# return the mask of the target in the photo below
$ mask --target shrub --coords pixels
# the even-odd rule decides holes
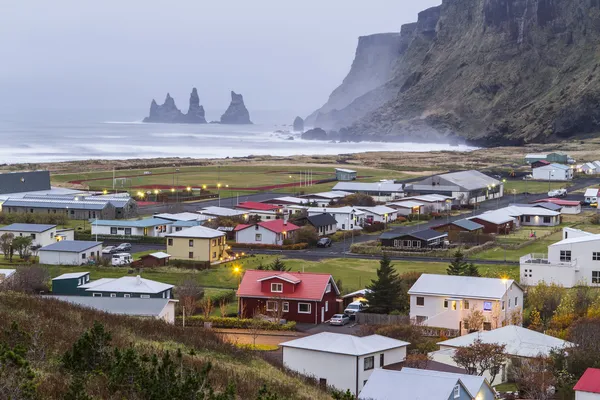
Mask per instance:
[[[309,245],[306,243],[300,243],[280,246],[278,245],[260,244],[244,243],[236,243],[231,246],[235,248],[246,249],[259,249],[282,250],[299,250],[306,249]]]
[[[355,232],[349,231],[339,231],[330,236],[330,237],[332,241],[337,242],[343,241],[345,239],[350,239],[354,236],[355,237],[362,235],[361,231],[353,231]]]
[[[265,320],[248,319],[225,317],[212,317],[206,318],[202,316],[192,316],[185,319],[186,326],[204,326],[204,322],[210,322],[213,328],[234,329],[248,329],[252,327],[257,327],[261,330],[280,331],[296,331],[296,322],[292,321],[283,324],[279,324]],[[176,324],[182,325],[182,318],[178,317]]]
[[[174,259],[169,261],[170,265],[178,268],[198,270],[206,270],[211,268],[211,265],[209,261],[182,260]]]
[[[316,245],[319,239],[319,235],[317,231],[314,227],[309,225],[306,225],[301,228],[295,231],[295,239],[296,243],[306,243],[310,246]]]
[[[15,223],[31,223],[44,224],[63,225],[67,224],[68,220],[67,215],[57,214],[27,213],[6,213],[0,212],[0,224],[5,225]]]
[[[382,231],[385,229],[385,224],[381,222],[374,222],[373,224],[365,226],[363,229],[365,232],[370,233]]]
[[[210,297],[215,304],[219,304],[223,301],[227,303],[228,303],[232,302],[236,300],[236,291],[234,290],[230,290],[226,291],[223,291]]]
[[[419,220],[422,221],[427,221],[431,219],[431,215],[423,214],[409,214],[408,216],[408,220],[411,221]]]

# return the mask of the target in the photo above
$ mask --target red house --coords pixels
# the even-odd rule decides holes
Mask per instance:
[[[252,270],[247,270],[244,275],[237,292],[239,300],[239,314],[244,318],[250,318],[257,314],[268,315],[290,321],[318,324],[328,320],[335,314],[337,305],[336,300],[339,295],[339,291],[331,274],[291,272]]]

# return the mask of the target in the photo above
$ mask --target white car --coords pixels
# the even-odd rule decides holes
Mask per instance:
[[[567,190],[563,188],[564,189],[553,190],[548,192],[548,196],[551,197],[563,197],[567,195]]]
[[[130,253],[116,253],[112,255],[111,260],[111,265],[116,266],[130,265],[133,260],[133,259]]]
[[[353,316],[357,313],[364,311],[369,306],[360,301],[356,301],[349,304],[344,311],[344,314],[351,316]]]
[[[337,325],[341,326],[345,325],[350,322],[350,318],[348,315],[344,314],[336,314],[331,317],[330,321],[330,325]]]
[[[107,246],[102,250],[102,254],[104,255],[108,255],[112,253],[112,252],[115,247],[113,246]]]

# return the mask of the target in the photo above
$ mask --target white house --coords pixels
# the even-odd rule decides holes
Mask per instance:
[[[419,400],[423,399],[432,400],[464,399],[495,400],[495,392],[486,379],[482,376],[462,374],[404,367],[400,371],[388,370],[376,370],[371,376],[360,394],[359,399],[384,400]]]
[[[235,227],[236,243],[254,244],[283,245],[285,239],[290,239],[294,237],[294,231],[295,231],[301,228],[283,219],[275,219],[277,220],[265,221],[253,225],[241,224]]]
[[[344,231],[353,230],[361,230],[363,225],[364,225],[366,213],[358,208],[347,206],[346,207],[334,208],[324,208],[312,207],[307,210],[308,216],[312,216],[326,213],[331,215],[337,220],[337,228]]]
[[[597,165],[593,162],[589,162],[584,164],[580,167],[581,171],[588,175],[597,174],[599,169]]]
[[[248,213],[244,210],[236,210],[229,208],[223,207],[212,206],[206,207],[198,211],[198,213],[204,216],[208,216],[209,218],[226,217],[238,217],[246,219],[248,218]]]
[[[570,166],[559,164],[553,163],[551,164],[536,168],[532,170],[533,180],[559,181],[568,181],[573,179],[573,170]]]
[[[327,192],[321,192],[312,194],[308,194],[301,197],[309,202],[310,205],[315,205],[318,207],[327,207],[333,202],[337,201],[346,197],[353,193],[345,191],[337,190]]]
[[[315,215],[306,217],[307,223],[315,228],[320,236],[330,235],[338,231],[337,221],[332,215],[325,213]]]
[[[86,264],[91,260],[97,260],[101,258],[102,242],[88,241],[73,241],[63,240],[41,248],[38,253],[40,264],[55,265],[79,265]]]
[[[400,200],[395,202],[387,203],[387,206],[392,208],[396,210],[397,214],[403,216],[407,216],[411,214],[423,214],[427,212],[426,204],[425,203],[412,200]]]
[[[528,254],[520,258],[520,282],[527,285],[535,285],[540,282],[555,283],[568,288],[580,285],[600,286],[600,235],[566,228],[563,231],[563,240],[548,246],[548,254]]]
[[[460,204],[474,204],[502,197],[504,193],[504,183],[496,179],[475,170],[468,170],[432,176],[415,183],[409,184],[405,187],[405,191],[411,196],[436,194],[450,197]]]
[[[353,193],[362,193],[371,196],[375,201],[382,202],[388,202],[404,197],[404,185],[391,182],[375,182],[371,183],[359,182],[340,182],[334,186],[333,191],[341,191]]]
[[[408,343],[398,340],[378,335],[372,335],[364,337],[327,332],[324,332],[282,343],[283,353],[283,362],[286,367],[302,374],[316,378],[322,385],[330,385],[342,391],[350,390],[355,395],[360,392],[374,370],[380,369],[387,365],[399,363],[405,361]]]
[[[428,194],[427,195],[411,196],[407,197],[391,204],[401,204],[405,201],[410,201],[414,202],[423,203],[423,209],[425,213],[438,212],[436,213],[445,212],[451,210],[453,202],[453,197],[437,194]]]
[[[542,199],[531,202],[534,204],[547,203],[551,203],[557,206],[559,206],[562,208],[560,210],[561,214],[568,214],[575,215],[581,213],[581,202],[577,201],[560,199],[556,198],[549,198],[545,199]]]
[[[598,194],[600,189],[596,188],[589,188],[585,190],[584,199],[585,197],[584,202],[588,204],[595,203],[597,203],[598,199]]]
[[[556,226],[561,223],[560,212],[554,211],[541,207],[534,207],[530,205],[515,205],[513,206],[507,207],[494,211],[497,212],[504,212],[508,215],[517,218],[519,226]]]
[[[575,395],[575,400],[600,400],[600,369],[594,368],[588,368],[574,387]]]
[[[146,218],[148,219],[134,220],[95,220],[91,222],[91,231],[92,235],[132,236],[138,236],[161,237],[167,235],[171,230],[170,225],[174,222],[168,220],[157,218]]]
[[[0,228],[0,235],[7,233],[11,233],[15,237],[30,236],[32,239],[32,245],[46,246],[57,241],[55,237],[57,230],[56,225],[38,224],[15,223]]]
[[[460,335],[474,329],[490,330],[502,326],[505,320],[510,320],[512,315],[520,311],[523,305],[523,290],[516,282],[510,279],[483,278],[479,277],[445,275],[423,274],[408,291],[410,298],[410,318],[418,323],[429,326],[457,330]],[[482,311],[485,319],[483,327],[469,327],[467,319],[474,310]]]
[[[374,222],[385,223],[394,222],[399,217],[396,209],[387,206],[379,205],[378,206],[368,207],[362,207],[358,206],[357,208],[365,212],[365,220],[370,223],[376,223]]]
[[[493,377],[489,371],[484,373],[483,377],[493,384],[499,384],[507,381],[507,371],[511,357],[530,358],[537,357],[538,355],[549,356],[551,350],[570,347],[574,344],[563,340],[518,326],[510,325],[489,331],[477,332],[444,341],[438,343],[440,350],[429,353],[433,361],[452,366],[458,366],[452,358],[457,348],[471,346],[475,340],[479,339],[484,343],[492,343],[505,345],[505,351],[509,356],[509,360]]]
[[[174,222],[179,221],[196,221],[200,220],[200,216],[198,213],[186,212],[179,213],[158,213],[153,215],[153,218],[156,218]]]

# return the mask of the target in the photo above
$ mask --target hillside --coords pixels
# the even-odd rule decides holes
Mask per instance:
[[[378,76],[389,76],[385,83],[372,90],[353,79],[345,81],[335,92],[348,94],[342,103],[338,96],[314,113],[314,125],[332,129],[341,129],[343,140],[406,140],[438,141],[450,138],[463,138],[481,145],[499,145],[557,141],[569,137],[600,132],[600,91],[598,61],[600,30],[600,5],[598,1],[580,0],[445,0],[442,5],[420,13],[416,24],[403,26],[395,50],[397,57],[393,64],[386,60],[375,67]],[[363,48],[352,66],[350,75],[368,75],[374,65],[361,61],[370,59]],[[349,105],[336,108],[345,102]]]
[[[202,370],[210,361],[212,365],[207,380],[217,393],[226,391],[228,385],[234,384],[238,399],[257,399],[260,390],[264,384],[271,393],[277,394],[279,399],[332,399],[327,394],[297,378],[286,374],[254,354],[222,342],[216,335],[199,328],[185,330],[153,320],[147,320],[106,314],[76,307],[67,304],[3,291],[0,295],[0,319],[2,323],[0,333],[0,398],[5,398],[2,394],[9,393],[8,398],[29,398],[21,396],[12,397],[7,389],[15,386],[11,379],[23,377],[9,368],[5,370],[1,366],[8,361],[3,357],[3,345],[22,350],[32,369],[36,395],[31,398],[48,399],[74,398],[65,396],[67,391],[77,387],[80,395],[84,392],[93,399],[146,398],[137,392],[127,391],[127,382],[115,383],[119,370],[106,374],[92,372],[85,383],[78,386],[75,381],[80,376],[74,373],[70,376],[62,357],[68,350],[73,349],[71,364],[79,365],[73,361],[76,355],[87,354],[82,348],[72,347],[84,333],[99,321],[112,338],[106,354],[112,354],[115,348],[121,349],[125,359],[130,355],[123,350],[131,348],[143,356],[136,361],[144,366],[144,356],[158,355],[160,359],[168,350],[172,355],[171,359],[177,362],[176,368],[158,370],[157,378],[174,375],[178,371],[187,368],[197,371],[202,377]],[[176,355],[179,349],[183,355],[181,367]],[[85,362],[91,363],[92,357],[83,357]],[[19,329],[9,328],[14,321]],[[133,380],[145,378],[136,376]],[[191,377],[185,384],[190,385]],[[218,397],[225,400],[231,397]],[[195,397],[207,399],[214,397]],[[136,364],[134,359],[129,365]],[[75,397],[82,400],[87,397]],[[119,358],[115,352],[115,359]]]

